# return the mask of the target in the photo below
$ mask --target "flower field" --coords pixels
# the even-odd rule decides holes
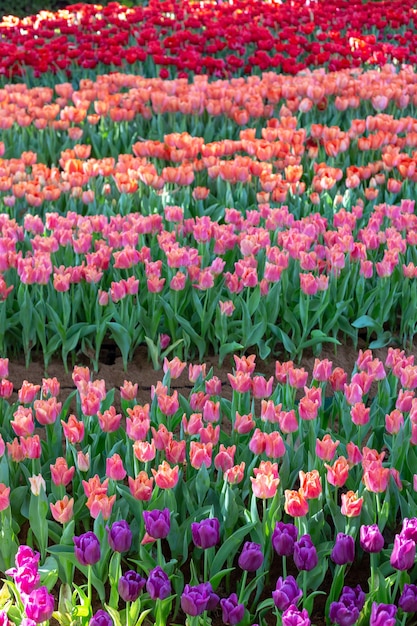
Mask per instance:
[[[0,569],[4,583],[0,596],[1,624],[81,626],[199,625],[284,626],[402,626],[415,623],[417,608],[417,368],[412,350],[417,329],[417,213],[415,207],[417,175],[417,11],[412,2],[312,1],[152,1],[138,6],[77,4],[21,19],[5,15],[0,25]],[[144,353],[155,369],[149,390],[128,375],[131,361]],[[103,375],[103,353],[110,346],[126,380],[109,388]],[[350,370],[335,363],[346,346],[356,354]],[[12,373],[23,358],[26,378],[17,383]],[[45,372],[37,381],[32,377],[34,360]],[[59,378],[49,373],[59,360],[63,369]]]

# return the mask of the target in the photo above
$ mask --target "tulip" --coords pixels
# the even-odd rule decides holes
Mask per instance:
[[[413,584],[409,584],[405,583],[403,589],[402,593],[399,599],[398,605],[404,612],[409,613],[413,613],[417,612],[417,586]]]
[[[373,601],[369,625],[371,626],[395,626],[396,620],[397,607],[392,604],[379,604]]]
[[[222,609],[222,620],[224,624],[228,625],[233,626],[237,624],[242,620],[244,616],[245,610],[244,604],[239,602],[236,594],[233,593],[227,598],[220,600],[220,605]]]
[[[113,620],[109,613],[103,609],[99,609],[92,617],[89,622],[89,626],[113,626]]]
[[[405,539],[411,539],[417,543],[417,518],[413,518],[409,519],[408,518],[404,518],[402,526],[401,534]]]
[[[382,549],[384,545],[384,539],[379,529],[377,523],[369,526],[362,525],[360,529],[360,545],[363,550],[369,553],[379,553]]]
[[[401,534],[397,534],[394,539],[393,549],[390,558],[390,563],[395,569],[404,571],[412,567],[414,564],[416,553],[416,543],[411,539],[407,539]]]
[[[55,502],[56,504],[50,503],[50,507],[52,515],[56,521],[62,524],[68,523],[72,519],[73,515],[73,511],[74,499],[72,498],[69,499],[68,495],[65,495],[63,499]]]
[[[126,520],[121,520],[113,523],[111,527],[106,526],[107,533],[109,546],[115,551],[120,553],[128,551],[130,549],[132,541],[132,533],[130,529],[129,525]]]
[[[92,565],[98,562],[101,556],[100,545],[98,538],[92,531],[89,531],[79,536],[74,536],[73,539],[75,546],[74,551],[77,559],[81,565]]]
[[[293,517],[302,517],[306,515],[308,511],[308,502],[305,497],[303,492],[300,490],[297,491],[293,490],[285,490],[285,502],[284,506],[285,512]]]
[[[38,572],[38,566],[34,564],[29,564],[29,563],[22,566],[18,566],[18,570],[8,570],[5,572],[9,575],[13,575],[16,586],[20,593],[29,594],[38,587],[40,580],[40,576]]]
[[[282,615],[282,626],[310,626],[311,622],[307,610],[303,609],[302,611],[298,610],[296,606],[293,603]]]
[[[185,585],[181,598],[181,609],[188,615],[194,617],[202,614],[207,608],[208,603],[210,599],[210,593],[205,583],[203,583],[195,586]]]
[[[331,553],[331,559],[338,565],[344,565],[348,563],[352,563],[354,561],[355,553],[355,545],[353,537],[349,535],[342,533],[338,533],[335,544]]]
[[[294,555],[293,553],[294,562],[299,571],[309,571],[315,568],[318,562],[317,550],[312,542],[310,535],[306,534],[301,537],[294,545]]]
[[[341,495],[342,504],[341,507],[341,513],[348,517],[356,517],[360,516],[363,504],[363,497],[358,497],[357,493],[352,491],[348,491],[347,493]]]
[[[340,597],[340,601],[343,601],[345,604],[355,606],[360,612],[365,604],[366,595],[359,584],[355,588],[344,586]]]
[[[359,617],[360,612],[357,607],[353,606],[352,604],[346,603],[342,601],[332,602],[330,606],[329,617],[332,624],[336,624],[339,626],[353,626],[357,621]]]
[[[126,602],[134,602],[139,596],[140,592],[145,585],[146,584],[146,580],[136,572],[133,570],[128,570],[125,574],[121,576],[118,582],[118,592],[122,600]]]
[[[54,610],[54,596],[48,592],[47,586],[42,586],[33,590],[25,600],[25,612],[27,617],[37,623],[45,622],[51,618]]]
[[[198,548],[207,549],[215,546],[220,540],[220,524],[218,518],[208,518],[210,519],[205,519],[200,522],[195,522],[191,524],[192,538],[194,543]]]
[[[157,567],[150,571],[146,585],[146,589],[149,595],[152,600],[156,600],[158,599],[162,600],[166,598],[170,595],[171,591],[171,584],[167,575],[159,565]]]
[[[161,539],[168,536],[170,529],[170,512],[168,508],[161,510],[155,509],[151,511],[144,511],[143,514],[145,525],[145,529],[148,534],[155,539]]]
[[[303,594],[302,590],[298,586],[294,577],[289,575],[285,580],[281,577],[278,578],[275,591],[272,592],[273,601],[278,610],[283,611],[287,610],[292,604],[296,605]]]
[[[294,551],[294,545],[298,535],[298,530],[295,525],[289,523],[277,522],[272,535],[272,544],[274,549],[279,556],[291,556]]]
[[[256,571],[262,565],[264,558],[261,548],[260,544],[252,542],[245,542],[241,553],[238,562],[239,566],[242,570],[249,571]]]

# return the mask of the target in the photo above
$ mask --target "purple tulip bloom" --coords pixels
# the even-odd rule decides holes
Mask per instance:
[[[414,564],[416,553],[416,545],[414,541],[406,538],[400,533],[395,536],[393,548],[390,558],[390,563],[395,569],[404,571],[412,567]]]
[[[282,615],[282,626],[310,626],[311,622],[307,610],[303,609],[302,611],[298,610],[295,605],[291,605]]]
[[[412,539],[417,545],[417,518],[413,518],[409,519],[404,517],[401,534],[405,539]]]
[[[237,595],[234,593],[227,598],[220,600],[220,605],[222,609],[222,620],[224,624],[233,626],[239,623],[243,619],[245,611],[244,603],[239,603]]]
[[[126,602],[134,602],[139,596],[141,591],[146,583],[146,579],[139,574],[133,570],[128,570],[125,574],[121,576],[118,582],[118,592],[121,598]]]
[[[384,543],[384,539],[382,534],[379,529],[377,524],[373,524],[368,526],[362,525],[360,529],[360,545],[362,549],[366,552],[371,553],[379,553],[383,549]]]
[[[54,610],[54,596],[48,592],[47,586],[41,586],[31,592],[25,601],[25,612],[27,617],[37,623],[41,623],[50,619]]]
[[[352,563],[354,561],[355,553],[355,544],[354,540],[352,536],[344,533],[338,533],[335,544],[332,551],[330,556],[333,561],[338,565],[344,565],[348,563]]]
[[[132,533],[130,529],[129,525],[126,520],[121,520],[113,523],[111,527],[106,526],[107,533],[109,546],[115,551],[120,553],[128,551],[130,549],[132,541]]]
[[[162,600],[166,598],[170,595],[171,591],[171,584],[167,575],[160,566],[158,566],[150,571],[148,579],[146,583],[146,588],[152,600],[160,599]]]
[[[261,545],[253,542],[245,542],[241,553],[239,557],[238,564],[241,569],[252,572],[257,570],[262,565],[264,558],[261,548]]]
[[[100,559],[101,555],[99,539],[97,537],[91,530],[79,536],[74,536],[73,539],[75,546],[74,551],[76,557],[80,564],[85,566],[97,563]]]
[[[202,586],[205,586],[209,595],[209,600],[206,609],[208,611],[212,610],[218,605],[219,601],[219,597],[213,590],[212,586],[210,582],[204,582],[206,583],[201,583]]]
[[[193,586],[186,584],[181,597],[181,607],[184,612],[191,617],[200,615],[205,611],[210,600],[210,591],[205,583]]]
[[[317,550],[312,542],[310,535],[306,534],[301,537],[294,545],[294,562],[298,570],[305,571],[309,571],[316,567],[318,560]]]
[[[336,624],[339,626],[353,626],[357,621],[359,617],[360,612],[358,608],[352,604],[339,601],[337,602],[332,602],[330,606],[329,617],[332,624]]]
[[[275,605],[280,611],[284,611],[289,608],[292,604],[296,605],[302,596],[302,591],[298,586],[294,576],[288,576],[285,580],[281,577],[278,578],[276,585],[276,590],[272,592],[273,601]]]
[[[216,518],[208,518],[210,519],[205,519],[200,522],[195,522],[191,524],[192,538],[195,545],[199,548],[204,549],[204,550],[215,546],[220,540],[220,521]]]
[[[417,612],[417,586],[413,584],[409,584],[405,583],[402,593],[399,599],[398,605],[404,612],[409,613],[413,613]]]
[[[155,539],[161,539],[168,536],[170,529],[170,512],[168,508],[161,510],[156,509],[149,511],[144,511],[143,514],[145,525],[145,529],[148,534]]]
[[[275,551],[279,556],[292,556],[294,549],[294,544],[297,539],[298,533],[296,526],[290,523],[286,524],[282,522],[277,522],[272,535],[272,544]]]
[[[395,626],[396,620],[397,607],[392,604],[378,604],[373,601],[369,625],[371,626]]]
[[[342,593],[339,600],[347,604],[351,604],[359,609],[359,613],[361,611],[365,603],[366,597],[365,593],[359,584],[354,588],[347,586],[343,586]]]
[[[93,616],[90,620],[89,625],[90,626],[113,626],[113,620],[107,611],[100,609]]]

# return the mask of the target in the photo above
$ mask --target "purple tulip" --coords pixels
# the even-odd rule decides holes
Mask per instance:
[[[113,626],[113,620],[107,611],[100,609],[93,616],[90,620],[89,625],[90,626]]]
[[[162,600],[166,598],[170,595],[171,591],[171,584],[167,575],[160,566],[158,566],[150,571],[148,579],[146,583],[146,588],[152,600],[158,599]]]
[[[262,565],[264,558],[261,548],[261,545],[253,542],[245,542],[241,553],[239,557],[238,564],[241,569],[252,572],[257,570]]]
[[[111,527],[106,526],[107,533],[109,546],[115,551],[120,553],[128,551],[130,549],[132,542],[132,533],[130,529],[129,525],[126,520],[121,520],[113,523]]]
[[[401,535],[407,539],[412,539],[417,545],[417,518],[413,518],[409,519],[404,517],[402,528]]]
[[[395,626],[396,620],[397,607],[392,604],[378,604],[373,601],[369,625],[371,626]]]
[[[41,623],[50,619],[54,610],[54,596],[48,592],[47,586],[41,586],[31,592],[25,601],[25,612],[27,617],[37,623]]]
[[[201,583],[202,586],[205,586],[209,595],[209,600],[206,609],[208,611],[212,610],[218,605],[219,601],[219,597],[213,590],[212,586],[210,582],[204,582],[206,583]]]
[[[297,539],[298,533],[296,526],[290,523],[277,522],[272,535],[272,544],[274,549],[279,556],[292,556],[294,549],[294,544]]]
[[[91,530],[79,536],[74,536],[73,539],[75,546],[74,551],[76,557],[80,564],[85,566],[97,563],[100,559],[101,555],[99,539],[97,537]]]
[[[332,551],[330,556],[333,561],[338,565],[344,565],[348,563],[353,563],[355,556],[355,544],[354,540],[352,536],[344,533],[338,533],[335,544]]]
[[[233,626],[239,623],[243,619],[245,611],[244,603],[239,603],[237,595],[234,593],[227,598],[220,600],[220,605],[222,609],[222,620],[224,624]]]
[[[302,611],[298,610],[295,605],[291,605],[282,615],[282,626],[310,626],[311,622],[307,610],[303,609]]]
[[[294,545],[294,562],[298,570],[309,571],[316,567],[318,560],[317,550],[312,542],[310,535],[306,534],[301,537]]]
[[[208,518],[210,519],[205,519],[200,522],[195,522],[191,524],[192,538],[195,545],[199,548],[204,549],[204,550],[215,546],[220,540],[220,521],[216,518]]]
[[[186,584],[181,597],[181,609],[188,615],[194,617],[202,614],[207,608],[210,598],[210,592],[205,583],[193,586]]]
[[[302,596],[302,591],[298,586],[294,576],[288,576],[285,580],[281,577],[278,578],[276,585],[276,590],[272,592],[273,601],[275,605],[280,611],[284,611],[293,604],[296,605]]]
[[[146,580],[136,572],[133,570],[128,570],[125,574],[121,576],[118,582],[118,592],[121,598],[126,602],[133,602],[139,597],[141,589],[146,585]]]
[[[161,510],[156,509],[149,511],[144,511],[143,514],[145,525],[145,529],[148,534],[155,539],[161,539],[168,536],[170,529],[170,512],[168,508]]]
[[[359,617],[360,612],[357,607],[350,603],[345,603],[341,601],[337,602],[332,602],[330,606],[329,617],[332,624],[336,624],[339,626],[353,626],[357,621]]]
[[[404,612],[409,613],[413,613],[417,612],[417,586],[413,584],[409,584],[405,583],[402,593],[399,599],[398,605]]]
[[[363,525],[360,528],[360,545],[362,549],[366,552],[371,553],[379,553],[383,549],[384,543],[384,539],[382,534],[379,529],[377,524],[367,526]]]
[[[390,559],[390,563],[395,569],[404,571],[412,567],[414,564],[416,553],[416,543],[411,539],[407,539],[400,533],[395,536],[393,548]]]
[[[347,604],[351,604],[359,609],[359,613],[361,611],[365,603],[366,595],[359,584],[354,588],[347,586],[343,587],[341,596],[339,600]]]

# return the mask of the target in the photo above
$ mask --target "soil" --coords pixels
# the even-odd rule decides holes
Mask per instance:
[[[108,390],[122,386],[125,380],[138,384],[137,403],[142,404],[150,401],[151,386],[163,377],[163,370],[155,371],[147,355],[146,347],[140,347],[135,354],[133,360],[124,372],[121,356],[113,344],[106,344],[102,351],[99,369],[93,375],[94,379],[104,379]],[[53,359],[45,373],[42,357],[35,355],[27,369],[23,357],[10,359],[9,368],[9,379],[13,382],[15,394],[25,379],[34,384],[40,384],[44,376],[57,377],[61,384],[61,398],[64,398],[75,388],[71,377],[72,367],[67,373],[60,359]],[[333,362],[333,367],[342,367],[350,375],[353,369],[359,350],[368,347],[361,341],[356,349],[351,345],[344,345],[336,348],[324,345],[320,358],[327,358]],[[369,567],[366,562],[355,563],[347,574],[345,584],[353,586],[360,584],[366,592],[368,588]],[[216,356],[212,355],[206,358],[207,371],[212,367],[223,384],[223,394],[226,398],[230,390],[226,373],[233,372],[233,360],[231,359],[220,367]],[[312,623],[318,626],[325,626],[324,609],[331,583],[331,575],[329,570],[321,589],[328,593],[319,596],[315,599]],[[272,563],[269,577],[270,583],[266,585],[260,601],[271,596],[277,579],[281,574],[280,558],[276,557]],[[275,374],[275,359],[264,361],[256,359],[256,373],[269,377]],[[181,377],[171,382],[172,388],[187,396],[192,386],[188,380],[187,368]],[[306,368],[311,377],[315,356],[307,352],[297,366]],[[218,626],[222,624],[220,607],[213,617],[211,626]],[[373,355],[384,361],[387,353],[387,348],[373,350]],[[177,624],[185,624],[185,616],[180,614],[175,620]],[[76,365],[90,365],[85,359],[80,357]],[[275,616],[269,614],[268,624],[276,624]],[[417,345],[406,353],[417,355]],[[282,355],[277,358],[282,362],[289,359]],[[296,576],[298,572],[289,570],[288,574]],[[95,610],[102,608],[96,601]]]

